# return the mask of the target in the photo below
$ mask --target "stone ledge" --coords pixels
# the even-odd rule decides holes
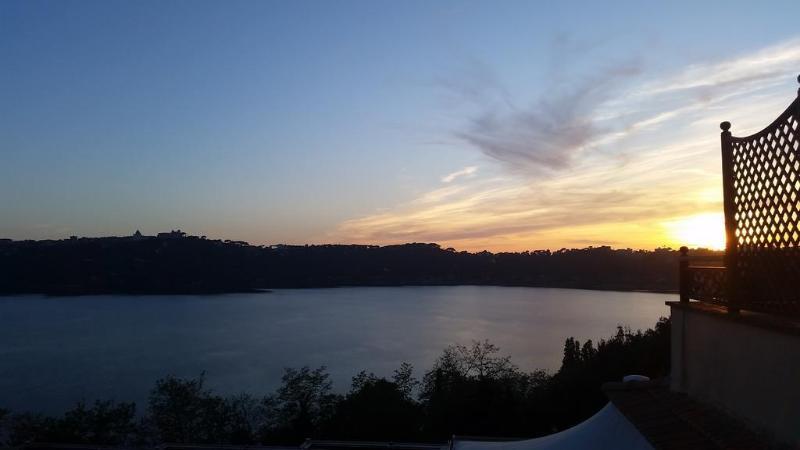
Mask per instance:
[[[742,310],[735,314],[731,314],[725,306],[695,301],[688,302],[672,301],[668,301],[664,303],[669,307],[687,311],[691,311],[714,316],[721,319],[769,330],[776,332],[800,336],[800,318],[784,317],[771,314]]]

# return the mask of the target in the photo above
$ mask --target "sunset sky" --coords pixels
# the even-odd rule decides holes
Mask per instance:
[[[192,234],[260,243],[371,243],[435,242],[462,250],[521,250],[602,245],[650,249],[682,245],[722,245],[719,121],[731,120],[733,135],[747,135],[765,126],[795,98],[800,67],[800,2],[729,2],[296,1],[168,1],[5,1],[0,2],[0,238],[33,239],[131,234],[136,228],[147,234],[179,228]]]

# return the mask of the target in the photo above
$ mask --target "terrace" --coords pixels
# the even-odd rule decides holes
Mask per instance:
[[[800,155],[800,90],[798,96],[781,115],[763,130],[745,137],[735,137],[730,133],[731,122],[722,122],[721,144],[726,245],[724,266],[691,265],[686,247],[682,248],[680,298],[682,302],[695,300],[724,306],[731,315],[744,310],[795,317],[800,316],[800,301],[796,281],[800,271]]]
[[[670,302],[672,322],[672,357],[671,390],[720,408],[740,418],[747,424],[778,442],[800,443],[800,385],[796,382],[800,369],[800,224],[800,90],[798,96],[772,123],[757,133],[743,137],[732,136],[730,122],[721,123],[721,151],[726,241],[724,264],[692,259],[686,248],[681,248],[680,275],[680,302]]]

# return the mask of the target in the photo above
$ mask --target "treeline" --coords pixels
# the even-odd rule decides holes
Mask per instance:
[[[15,414],[0,410],[0,444],[15,446],[39,442],[122,446],[153,446],[163,443],[230,444],[299,444],[306,438],[360,440],[445,442],[452,434],[509,437],[534,437],[562,430],[590,417],[607,402],[600,388],[603,382],[620,380],[626,374],[643,374],[652,377],[665,376],[669,370],[670,322],[662,317],[653,329],[635,332],[619,327],[615,335],[596,344],[566,339],[561,368],[553,375],[540,371],[524,372],[499,353],[499,349],[487,341],[446,348],[430,369],[417,380],[410,365],[402,364],[389,378],[363,372],[354,377],[349,392],[336,395],[325,368],[286,369],[280,387],[272,394],[261,396],[245,394],[223,397],[206,388],[203,376],[193,379],[181,379],[169,376],[156,382],[143,415],[137,415],[136,404],[130,403],[98,402],[92,405],[80,404],[59,418],[27,413]]]
[[[670,249],[650,251],[596,247],[511,253],[463,252],[441,248],[435,244],[410,244],[386,246],[344,245],[280,246],[252,246],[242,242],[210,240],[190,237],[87,238],[52,241],[0,241],[0,293],[84,294],[89,293],[202,293],[248,291],[253,289],[350,286],[443,285],[473,284],[624,290],[676,291],[678,286],[677,273],[678,252]],[[695,254],[721,258],[721,252],[698,250]]]

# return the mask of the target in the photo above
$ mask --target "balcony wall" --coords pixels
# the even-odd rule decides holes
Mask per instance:
[[[692,397],[719,407],[740,418],[779,441],[800,444],[800,323],[773,316],[744,312],[736,316],[728,314],[724,307],[695,302],[687,303],[667,302],[671,308],[672,328],[672,357],[671,389],[677,391],[686,392]]]

